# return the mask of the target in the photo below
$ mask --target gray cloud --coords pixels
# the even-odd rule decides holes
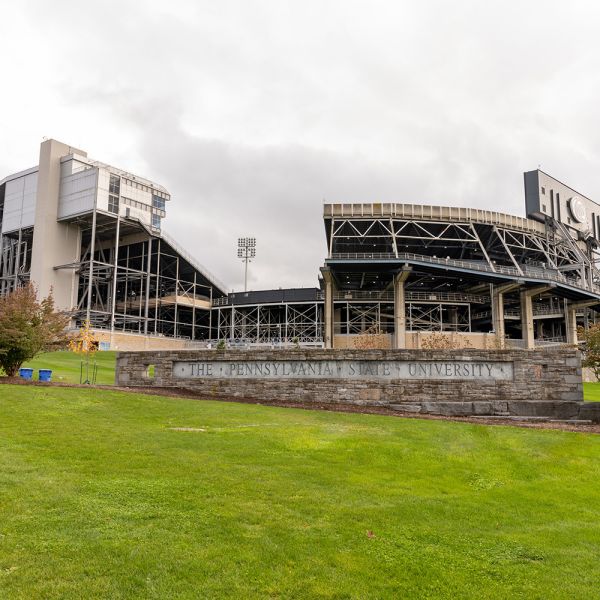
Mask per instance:
[[[236,289],[242,284],[242,267],[234,256],[237,236],[256,235],[259,254],[251,272],[251,287],[314,285],[325,250],[321,200],[347,202],[383,201],[465,205],[523,214],[522,172],[538,166],[600,200],[597,168],[600,152],[598,97],[600,93],[600,5],[584,0],[569,2],[527,0],[517,3],[472,0],[411,2],[340,0],[303,2],[255,0],[157,2],[110,1],[73,8],[72,2],[29,0],[3,7],[3,20],[12,24],[0,41],[0,53],[10,57],[4,74],[3,113],[12,117],[0,123],[0,162],[9,172],[33,165],[41,136],[52,136],[87,149],[92,156],[149,177],[167,186],[174,195],[165,225],[200,261]]]

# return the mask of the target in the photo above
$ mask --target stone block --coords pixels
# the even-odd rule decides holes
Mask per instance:
[[[522,401],[508,402],[508,411],[511,415],[520,416],[545,417],[551,417],[563,419],[576,418],[579,413],[579,406],[577,402],[554,402],[532,401],[524,402]]]
[[[581,402],[578,407],[579,409],[578,418],[583,419],[590,420],[596,423],[600,422],[600,402]]]
[[[472,404],[473,410],[472,414],[477,415],[490,415],[494,414],[493,402],[488,402],[474,401]]]
[[[402,403],[400,404],[390,404],[389,407],[400,412],[419,413],[422,411],[422,406],[419,404],[414,404]]]
[[[423,412],[426,412],[430,414],[437,414],[447,416],[467,416],[473,414],[473,403],[469,402],[422,402]]]

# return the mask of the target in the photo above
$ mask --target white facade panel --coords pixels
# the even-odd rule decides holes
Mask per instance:
[[[21,227],[30,227],[34,225],[37,193],[38,178],[38,174],[36,173],[26,176],[24,179],[23,202],[22,211],[22,220]]]
[[[5,195],[5,200],[2,224],[2,233],[14,231],[21,228],[32,227],[34,224],[37,189],[38,173],[36,172],[6,182]]]
[[[99,168],[98,173],[98,185],[97,206],[98,210],[108,212],[108,198],[109,192],[110,174],[107,170],[103,168]]]
[[[98,177],[98,169],[75,160],[70,160],[61,164],[61,173],[60,192],[57,218],[62,219],[87,212],[91,212],[94,207],[96,196],[96,189]]]

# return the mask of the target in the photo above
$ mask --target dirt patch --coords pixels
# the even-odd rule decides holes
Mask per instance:
[[[75,384],[52,382],[27,381],[20,378],[0,377],[0,384],[6,384],[48,387],[84,388],[103,389],[109,391],[117,391],[200,401],[218,401],[251,404],[308,410],[320,410],[334,412],[386,415],[398,418],[452,421],[499,426],[509,426],[536,429],[545,429],[600,434],[600,423],[587,424],[579,423],[536,421],[516,421],[511,419],[478,417],[451,417],[436,415],[402,413],[385,407],[363,406],[348,404],[332,404],[328,403],[263,401],[258,399],[234,397],[210,397],[187,388],[93,386],[81,384]]]

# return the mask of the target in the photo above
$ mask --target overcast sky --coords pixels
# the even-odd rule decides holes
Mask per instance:
[[[243,286],[243,267],[236,257],[237,236],[256,236],[258,256],[250,271],[249,288],[314,286],[325,254],[322,203],[327,202],[398,202],[472,206],[524,214],[522,172],[539,167],[592,198],[600,201],[600,3],[593,1],[491,1],[213,0],[129,1],[0,0],[2,88],[0,99],[0,176],[37,164],[41,138],[52,137],[86,150],[91,157],[165,184],[173,195],[163,227],[232,289]]]

